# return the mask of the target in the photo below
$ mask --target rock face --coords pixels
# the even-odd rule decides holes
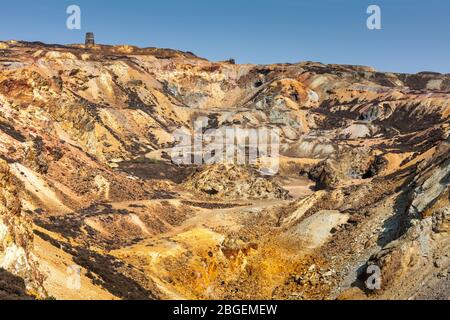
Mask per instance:
[[[15,276],[23,279],[24,283],[21,294],[26,296],[28,294],[37,298],[45,297],[46,293],[43,284],[44,278],[39,269],[38,263],[33,251],[33,234],[31,221],[25,217],[22,211],[17,188],[9,171],[9,168],[6,162],[0,160],[0,267],[6,279],[7,271],[11,274],[11,279]],[[8,295],[8,290],[2,294]],[[16,291],[17,290],[12,290],[12,294]],[[2,291],[3,287],[1,287],[0,292]],[[10,298],[14,298],[13,294]]]
[[[436,210],[432,217],[429,217],[422,220],[412,220],[411,226],[403,236],[397,240],[392,242],[386,246],[369,260],[369,265],[375,265],[380,268],[382,281],[380,290],[376,294],[383,296],[387,296],[386,292],[393,292],[398,291],[400,295],[408,292],[410,295],[420,297],[420,290],[424,283],[439,283],[440,290],[435,292],[433,298],[438,299],[447,299],[449,286],[448,279],[448,269],[450,257],[448,256],[449,240],[449,225],[450,219],[447,208]],[[414,277],[422,281],[411,281]],[[432,280],[427,279],[432,273]],[[447,253],[441,254],[443,248]]]
[[[326,159],[318,164],[309,171],[309,177],[316,182],[317,189],[329,189],[341,186],[345,183],[354,180],[375,178],[387,165],[387,160],[381,156],[377,155],[371,150],[367,148],[353,148],[348,150],[344,150],[333,155],[333,157]]]
[[[450,75],[431,73],[408,74],[380,73],[370,67],[303,62],[295,64],[241,65],[234,61],[210,62],[191,53],[167,49],[125,46],[81,45],[64,46],[12,41],[0,42],[0,159],[0,231],[0,298],[26,298],[50,296],[60,299],[246,299],[421,298],[448,299],[449,197]],[[196,166],[177,162],[169,156],[180,140],[176,133],[183,132],[189,137],[184,158],[208,155],[190,146],[196,136],[225,128],[237,133],[234,141],[242,155],[254,149],[241,130],[269,129],[278,131],[279,171],[270,177],[261,176],[256,168],[226,163]],[[381,289],[371,289],[366,284],[371,266],[380,268]],[[204,129],[194,125],[203,118]],[[251,163],[262,164],[270,156]]]
[[[278,183],[263,177],[259,174],[255,168],[242,166],[222,164],[208,166],[195,173],[186,180],[184,184],[187,188],[211,197],[240,200],[238,199],[288,199],[288,191],[284,190]]]
[[[435,202],[446,192],[448,192],[448,187],[450,184],[450,156],[449,158],[450,146],[449,142],[441,145],[435,160],[433,161],[429,160],[421,165],[422,173],[417,176],[414,182],[415,187],[411,196],[411,203],[409,209],[409,214],[414,217],[420,216],[427,216],[427,210],[434,205]]]

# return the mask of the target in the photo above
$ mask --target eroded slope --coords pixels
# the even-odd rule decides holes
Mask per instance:
[[[34,222],[36,251],[46,277],[43,286],[55,298],[151,299],[190,298],[222,299],[241,298],[251,299],[400,298],[449,298],[449,172],[450,76],[431,73],[411,75],[378,72],[368,67],[329,65],[310,62],[261,66],[207,61],[192,54],[156,48],[59,46],[11,41],[0,43],[0,156],[8,163],[2,172],[10,172],[20,185],[21,213]],[[201,117],[207,120],[207,129],[226,127],[243,129],[275,128],[280,130],[280,171],[273,177],[258,176],[256,168],[226,164],[209,166],[177,165],[170,160],[170,149],[176,142],[174,132],[182,128],[192,133],[195,121]],[[373,264],[381,269],[381,289],[369,290],[364,282],[369,276],[366,271]],[[80,266],[81,288],[67,288],[65,275],[70,265]],[[34,272],[28,268],[17,276],[29,284]],[[7,190],[10,178],[2,176],[2,190]],[[16,221],[11,226],[18,229],[24,222]],[[28,284],[23,295],[34,293]]]

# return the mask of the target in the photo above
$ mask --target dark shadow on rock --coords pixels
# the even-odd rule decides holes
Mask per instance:
[[[417,185],[417,167],[412,170],[413,174],[408,177],[403,185],[399,189],[404,191],[397,197],[394,206],[394,210],[395,214],[386,220],[383,226],[385,230],[380,236],[377,243],[382,247],[386,246],[389,243],[401,237],[410,226],[411,219],[420,218],[420,216],[415,216],[408,213],[413,199],[413,194],[420,185]],[[436,159],[437,166],[436,164],[432,170],[437,169],[439,166],[442,170],[445,167],[450,165],[450,159],[448,159],[448,154]],[[447,174],[439,181],[434,182],[445,187],[450,185],[450,174]],[[437,196],[436,198],[429,202],[424,210],[434,205],[440,196]],[[425,171],[419,174],[426,174],[426,171]]]
[[[120,169],[125,172],[146,180],[152,179],[157,180],[169,180],[175,183],[180,184],[196,170],[196,167],[184,166],[179,166],[162,161],[143,158],[138,160],[128,161],[120,163]]]
[[[157,291],[156,287],[147,279],[143,273],[113,256],[106,254],[100,254],[90,250],[86,247],[77,246],[72,247],[51,237],[35,229],[34,233],[44,240],[61,249],[72,256],[75,263],[89,271],[88,274],[91,278],[94,284],[101,286],[112,294],[120,298],[127,300],[154,300],[158,298],[156,293]],[[140,284],[147,284],[145,287]],[[93,274],[97,275],[94,278]]]
[[[380,247],[384,247],[391,242],[399,238],[403,235],[407,228],[409,224],[409,218],[407,215],[407,210],[410,204],[411,188],[408,188],[402,193],[398,196],[395,202],[394,207],[394,214],[384,221],[383,225],[383,229],[382,233],[378,237],[377,243]]]
[[[367,273],[368,264],[367,262],[357,268],[356,273],[357,275],[355,280],[351,285],[351,287],[356,287],[360,289],[367,294],[369,294],[371,291],[366,288],[365,282],[367,279],[369,275]]]
[[[405,233],[409,226],[411,218],[408,214],[407,210],[410,207],[412,194],[414,190],[414,179],[417,168],[413,168],[411,172],[406,169],[396,174],[407,174],[408,176],[404,183],[397,190],[403,190],[396,199],[393,207],[394,211],[394,215],[385,220],[383,227],[383,231],[378,238],[377,244],[381,247],[385,246],[389,243],[398,239]]]
[[[26,287],[25,283],[23,279],[1,268],[0,269],[0,300],[34,300],[35,298],[26,293]]]

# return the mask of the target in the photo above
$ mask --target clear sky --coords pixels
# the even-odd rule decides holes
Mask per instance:
[[[3,0],[0,9],[0,40],[12,39],[64,44],[84,42],[84,32],[94,31],[97,42],[105,44],[131,44],[145,47],[150,46],[171,48],[194,52],[198,55],[214,61],[235,58],[238,63],[260,63],[295,62],[307,60],[329,63],[358,64],[374,66],[381,71],[416,72],[425,70],[450,73],[450,1],[446,0],[292,0],[91,0]],[[72,4],[80,5],[82,12],[82,30],[68,30],[66,26],[66,8]],[[382,30],[368,30],[366,26],[367,8],[371,4],[380,5],[382,12]]]

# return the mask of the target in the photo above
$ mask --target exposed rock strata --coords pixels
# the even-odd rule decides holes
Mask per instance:
[[[210,62],[191,53],[165,49],[124,46],[66,46],[10,41],[0,43],[0,157],[8,162],[0,165],[0,261],[5,270],[0,271],[0,297],[13,298],[43,297],[46,291],[57,299],[185,299],[239,299],[420,298],[449,299],[448,253],[450,94],[450,75],[431,73],[408,74],[382,73],[368,67],[304,62],[295,64],[241,65],[233,61]],[[279,129],[279,172],[271,178],[259,175],[255,168],[222,164],[199,166],[172,163],[169,150],[177,143],[174,132],[181,129],[194,135],[195,120],[206,119],[206,130],[223,128],[246,129]],[[381,267],[381,289],[372,291],[366,286],[367,267],[374,265]],[[67,289],[67,266],[80,267],[81,290]],[[33,228],[42,275],[33,256]],[[235,141],[244,142],[241,135]]]

